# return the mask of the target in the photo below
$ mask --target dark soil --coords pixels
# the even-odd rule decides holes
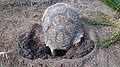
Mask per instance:
[[[81,43],[76,44],[69,49],[68,51],[64,50],[55,50],[57,54],[55,55],[57,56],[51,56],[50,48],[45,46],[46,45],[39,40],[41,40],[40,37],[42,30],[42,29],[41,25],[37,24],[35,24],[30,28],[31,29],[21,35],[20,38],[19,48],[21,49],[19,51],[20,55],[21,55],[26,58],[31,59],[35,59],[39,58],[46,59],[52,58],[53,59],[72,59],[81,58],[89,53],[93,50],[94,46],[94,42],[85,36],[83,37]]]
[[[20,36],[20,41],[19,45],[20,51],[19,53],[24,57],[28,58],[29,59],[35,59],[39,57],[41,57],[45,54],[44,49],[45,51],[45,44],[41,43],[40,39],[39,41],[40,37],[39,39],[39,35],[41,32],[42,28],[39,24],[35,24],[29,29],[31,30],[29,30]]]

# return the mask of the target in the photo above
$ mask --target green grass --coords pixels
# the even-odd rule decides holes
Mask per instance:
[[[98,24],[103,25],[105,24],[114,26],[116,29],[115,33],[110,37],[106,38],[108,39],[103,39],[98,41],[98,46],[102,48],[107,48],[114,43],[119,40],[120,40],[120,17],[115,19],[112,18],[108,15],[102,12],[98,12],[102,17],[102,19],[100,20],[98,20],[92,23],[92,24],[96,24],[100,25]],[[98,0],[103,3],[107,6],[114,10],[116,12],[120,13],[120,0]],[[103,20],[104,20],[104,21],[103,22]]]
[[[106,48],[107,48],[111,45],[115,43],[116,41],[120,39],[120,30],[119,32],[115,34],[107,39],[100,40],[98,43],[99,47]]]
[[[103,3],[107,6],[116,11],[120,11],[120,0],[98,0]]]
[[[96,22],[96,19],[93,23],[92,21],[92,24],[102,25],[106,25],[104,24],[109,25],[110,25],[114,27],[115,27],[116,31],[115,29],[115,32],[112,33],[115,33],[111,36],[105,39],[99,40],[98,42],[98,46],[102,48],[107,48],[111,45],[115,43],[116,41],[120,40],[120,19],[115,19],[111,21],[111,19],[107,20],[109,19],[103,19],[105,18],[101,19],[105,21],[101,21],[97,20]]]

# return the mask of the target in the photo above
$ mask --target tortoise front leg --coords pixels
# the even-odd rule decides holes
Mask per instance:
[[[51,49],[51,52],[52,56],[56,56],[56,53],[55,49]]]

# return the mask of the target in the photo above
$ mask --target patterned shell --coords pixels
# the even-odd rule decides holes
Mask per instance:
[[[81,26],[80,19],[78,13],[77,13],[75,8],[72,6],[66,3],[57,3],[47,8],[43,15],[42,20],[42,25],[45,36],[45,40],[46,46],[49,46],[51,50],[52,49],[65,50],[66,50],[72,46],[73,44],[74,38],[76,33],[77,34],[79,30],[79,29]]]

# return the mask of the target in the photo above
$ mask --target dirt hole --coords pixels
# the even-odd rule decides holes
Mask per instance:
[[[45,46],[45,44],[40,40],[44,40],[39,38],[41,38],[40,35],[44,33],[42,33],[42,29],[41,25],[37,24],[34,24],[30,29],[30,30],[26,32],[19,37],[20,38],[19,41],[20,39],[19,45],[20,51],[19,49],[19,54],[24,57],[30,59],[38,59],[36,58],[49,59],[49,58],[56,59],[60,58],[63,59],[72,59],[81,58],[86,55],[88,54],[93,50],[94,46],[94,42],[88,38],[86,37],[88,36],[84,36],[84,39],[83,37],[81,43],[76,44],[70,48],[70,49],[66,51],[67,50],[55,50],[56,54],[57,55],[53,57],[52,55],[51,57],[51,53],[50,48]]]

